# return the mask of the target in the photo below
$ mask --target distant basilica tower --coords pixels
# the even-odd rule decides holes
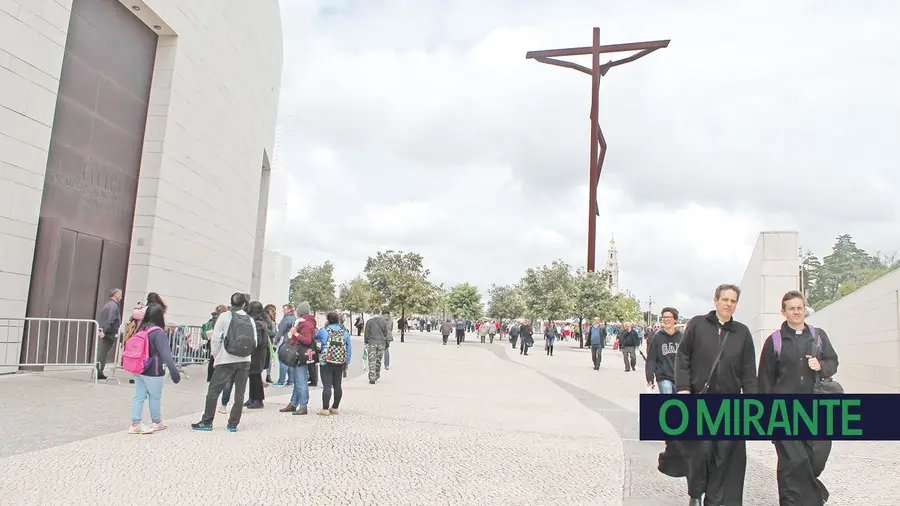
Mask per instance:
[[[608,286],[612,294],[619,294],[619,271],[617,253],[614,237],[613,237],[610,242],[607,258],[606,269],[608,276]]]

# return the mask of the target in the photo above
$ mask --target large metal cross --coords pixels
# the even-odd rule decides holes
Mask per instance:
[[[591,125],[591,139],[588,234],[588,247],[587,270],[593,273],[595,269],[596,227],[596,217],[600,214],[597,199],[597,188],[606,152],[607,145],[598,121],[598,100],[600,80],[611,68],[634,61],[654,51],[667,47],[670,40],[618,44],[601,46],[599,42],[600,32],[598,27],[593,27],[593,45],[589,47],[531,51],[526,54],[526,59],[534,59],[539,62],[574,69],[592,76],[592,95],[590,119]],[[618,52],[639,51],[625,58],[600,65],[600,54]],[[592,67],[588,68],[572,62],[556,59],[556,57],[573,56],[592,55]]]

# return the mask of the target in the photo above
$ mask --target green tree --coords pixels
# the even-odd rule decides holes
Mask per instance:
[[[620,323],[629,322],[638,322],[641,318],[640,303],[631,293],[627,292],[613,295],[609,301],[610,316],[616,321]]]
[[[800,273],[802,282],[801,289],[806,296],[810,304],[814,302],[825,298],[819,278],[822,272],[822,264],[818,257],[811,251],[808,250],[801,255],[801,260]]]
[[[352,313],[357,313],[361,314],[383,304],[381,296],[375,288],[366,280],[358,276],[348,282],[340,284],[339,291],[338,303],[343,310],[351,311],[351,322],[352,320]]]
[[[500,286],[496,285],[492,285],[489,291],[490,300],[489,301],[487,314],[490,318],[498,320],[507,319],[511,319],[521,317],[525,312],[525,306],[521,296],[519,287],[512,285]]]
[[[321,311],[328,311],[336,308],[335,283],[333,275],[334,266],[329,260],[320,265],[309,265],[301,269],[298,273],[290,282],[290,300],[295,305],[307,300],[312,307],[313,313]]]
[[[574,278],[575,290],[573,305],[574,314],[579,317],[578,334],[579,346],[584,347],[582,331],[585,318],[590,319],[598,316],[604,323],[610,320],[610,300],[612,296],[608,287],[608,275],[606,271],[596,272],[589,272],[583,268],[579,268]]]
[[[434,286],[427,279],[429,272],[423,265],[423,257],[418,253],[388,250],[384,252],[377,252],[375,257],[368,257],[364,272],[368,280],[381,294],[393,313],[400,312],[401,318],[405,318],[407,312],[413,313],[426,311],[435,300],[435,293]],[[401,343],[405,340],[405,329],[401,329]]]
[[[484,310],[480,294],[476,286],[466,282],[454,286],[449,290],[448,297],[448,305],[449,309],[453,315],[461,315],[465,318],[471,320],[475,320],[483,316]]]
[[[562,319],[570,317],[573,312],[575,281],[569,265],[561,260],[556,260],[549,266],[545,265],[535,269],[529,268],[520,282],[522,290],[526,311],[533,317],[553,319]]]
[[[810,251],[803,255],[801,261],[801,272],[804,276],[803,286],[806,291],[808,304],[817,311],[873,281],[900,267],[896,255],[886,255],[880,252],[872,255],[857,247],[849,234],[844,234],[837,237],[831,253],[823,258],[821,264]]]

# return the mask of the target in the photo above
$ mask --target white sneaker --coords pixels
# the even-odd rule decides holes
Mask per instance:
[[[166,430],[168,427],[164,423],[160,421],[161,422],[153,422],[150,427],[153,431],[154,432]]]
[[[154,428],[141,424],[132,424],[129,428],[129,434],[150,434],[154,432]]]
[[[228,409],[227,405],[222,405],[220,404],[217,410],[218,413],[221,414],[226,414],[228,413]]]

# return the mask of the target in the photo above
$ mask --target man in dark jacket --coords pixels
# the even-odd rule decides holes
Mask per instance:
[[[107,362],[109,353],[116,345],[116,340],[122,321],[121,317],[120,302],[122,299],[122,289],[114,289],[109,292],[109,298],[102,308],[98,317],[98,337],[100,340],[97,359],[97,378],[100,380],[106,380],[107,378],[104,373],[105,366]]]
[[[519,328],[520,348],[520,355],[528,355],[528,350],[533,344],[533,330],[531,325],[531,321],[526,319]]]
[[[838,370],[838,357],[825,330],[811,327],[805,323],[807,311],[804,296],[798,291],[789,291],[782,298],[782,311],[785,321],[779,330],[765,340],[761,352],[758,372],[759,394],[813,394],[819,381],[830,379]],[[777,479],[780,504],[822,506],[828,499],[829,493],[818,478],[824,469],[832,446],[832,441],[773,441],[778,458],[777,469]]]
[[[454,325],[449,318],[444,322],[443,322],[440,328],[440,331],[442,335],[443,345],[447,345],[449,335],[453,332]]]
[[[517,322],[512,322],[509,328],[509,340],[513,349],[515,350],[518,339],[520,331],[520,324]]]
[[[705,315],[698,315],[690,320],[676,353],[675,388],[679,394],[717,393],[724,394],[757,393],[756,359],[753,338],[747,326],[734,320],[733,316],[741,291],[736,285],[724,284],[716,287],[714,301],[716,309]],[[742,504],[746,462],[746,441],[679,441],[677,445],[686,459],[686,470],[690,506]],[[664,453],[670,453],[670,443]]]
[[[674,394],[675,368],[677,348],[682,339],[682,333],[675,327],[678,317],[678,310],[667,306],[660,312],[663,328],[648,338],[648,354],[645,367],[645,373],[648,386],[657,385],[660,394]]]
[[[637,333],[633,328],[633,324],[627,321],[624,325],[624,330],[620,332],[618,336],[619,346],[622,353],[625,366],[625,371],[627,372],[636,370],[636,359],[635,350],[639,343],[639,337]]]

